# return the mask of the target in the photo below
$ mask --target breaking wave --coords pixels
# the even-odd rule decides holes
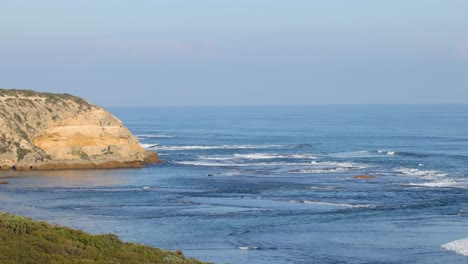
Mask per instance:
[[[156,144],[141,143],[140,144],[141,146],[146,149],[150,149],[155,147],[158,145]]]
[[[410,157],[423,158],[431,156],[428,154],[417,153],[409,152],[404,152],[389,150],[378,150],[379,155],[380,154],[383,154],[391,156],[397,155],[402,156]]]
[[[457,240],[456,240],[442,245],[441,247],[449,251],[452,251],[456,253],[464,256],[468,256],[468,238],[463,239]]]
[[[461,187],[459,182],[452,180],[442,180],[438,181],[429,182],[415,183],[410,183],[405,185],[412,186],[421,187],[440,188],[459,188]]]
[[[238,167],[259,166],[306,166],[311,164],[309,163],[299,163],[277,162],[270,162],[248,163],[226,163],[218,162],[196,161],[174,161],[173,163],[177,164],[188,165],[198,166],[217,167]]]
[[[159,138],[171,138],[175,137],[171,135],[159,134],[145,134],[141,135],[138,135],[136,136],[140,139],[144,139]]]
[[[200,156],[200,159],[205,160],[234,160],[245,159],[252,160],[273,159],[316,159],[318,158],[314,156],[309,154],[290,154],[286,155],[278,154],[258,153],[254,153],[252,154],[236,154],[232,155],[216,156]]]
[[[340,203],[322,202],[318,201],[300,200],[291,200],[288,202],[295,203],[313,204],[317,205],[334,206],[340,207],[359,208],[367,208],[371,206],[367,205],[363,205],[349,204]]]
[[[161,146],[157,145],[154,149],[168,151],[189,150],[206,150],[227,149],[264,149],[277,148],[281,146],[279,145],[195,145],[191,146],[187,145],[183,146]]]
[[[297,170],[293,170],[288,172],[291,173],[312,173],[310,174],[319,173],[344,172],[347,171],[352,170],[356,170],[368,168],[369,166],[361,164],[356,164],[349,162],[337,162],[325,161],[321,162],[313,161],[310,163],[310,167]]]
[[[396,151],[386,150],[378,150],[379,155],[380,154],[384,154],[392,156],[397,154],[397,153]]]
[[[399,168],[394,171],[396,172],[406,176],[416,176],[426,180],[432,180],[437,179],[443,177],[447,177],[448,175],[449,174],[440,171],[432,170],[423,170],[412,168]]]

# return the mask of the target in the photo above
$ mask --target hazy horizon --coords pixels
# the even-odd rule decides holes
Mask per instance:
[[[136,2],[118,1],[93,1],[65,2],[57,0],[47,0],[39,2],[13,1],[1,4],[0,23],[7,26],[0,28],[0,88],[21,89],[75,94],[104,107],[136,106],[332,105],[355,104],[468,104],[468,2],[460,0],[442,1],[431,0],[378,2],[370,0],[349,1],[341,0],[324,2],[300,0],[291,2],[259,0],[255,1],[203,0],[194,2],[145,0]]]

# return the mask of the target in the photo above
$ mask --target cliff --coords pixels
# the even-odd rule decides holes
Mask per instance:
[[[0,165],[2,170],[80,169],[87,168],[108,168],[141,167],[145,164],[158,162],[157,153],[145,151],[140,145],[138,139],[124,126],[120,120],[107,111],[80,98],[69,94],[61,94],[41,93],[28,90],[0,90]]]

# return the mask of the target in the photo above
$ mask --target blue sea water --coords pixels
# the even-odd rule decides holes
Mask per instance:
[[[0,211],[6,211],[81,229],[93,233],[115,233],[123,239],[173,250],[182,249],[186,255],[217,263],[468,263],[468,257],[445,249],[442,244],[468,237],[468,105],[451,105],[333,106],[322,106],[143,108],[115,108],[109,109],[124,122],[146,148],[157,150],[164,163],[135,169],[37,172],[3,172],[2,176],[8,175],[10,184],[0,186]],[[357,179],[353,176],[365,174],[374,175],[376,179]],[[468,250],[456,244],[448,249]]]

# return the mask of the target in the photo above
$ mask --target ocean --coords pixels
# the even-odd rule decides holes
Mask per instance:
[[[170,250],[181,249],[186,255],[218,263],[468,263],[468,235],[468,105],[325,105],[319,106],[173,107],[139,108],[109,108],[139,139],[145,148],[158,151],[163,163],[138,169],[22,172],[2,172],[10,184],[0,186],[0,210],[85,230],[92,233],[115,233],[124,240],[142,243]],[[357,175],[370,175],[376,178],[356,179]]]

